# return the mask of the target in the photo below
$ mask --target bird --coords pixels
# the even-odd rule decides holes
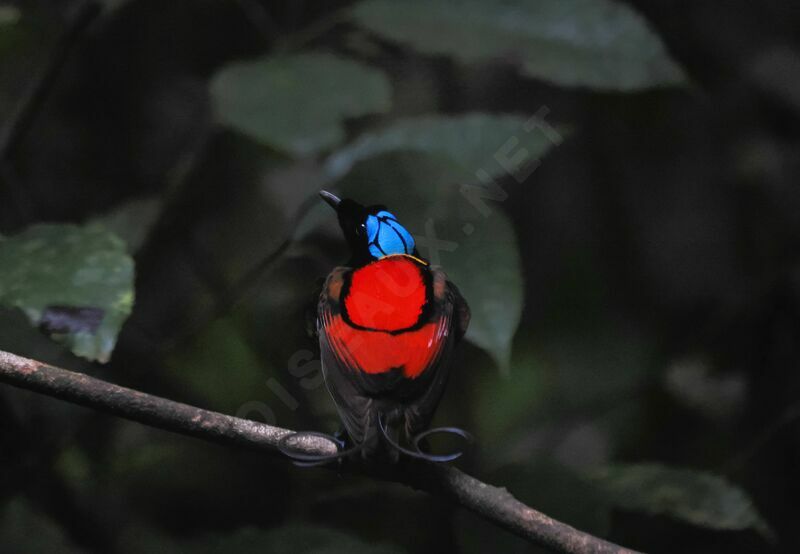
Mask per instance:
[[[470,318],[469,305],[441,268],[432,265],[419,254],[414,237],[384,205],[365,206],[351,199],[341,199],[328,191],[320,191],[320,197],[335,210],[338,222],[350,251],[350,258],[345,265],[334,268],[323,282],[316,308],[316,325],[324,380],[344,428],[345,441],[338,440],[340,453],[331,457],[297,456],[302,465],[313,465],[354,455],[368,461],[379,460],[396,463],[402,454],[437,462],[452,461],[463,452],[435,456],[423,450],[425,439],[434,433],[453,433],[466,440],[471,438],[467,432],[454,427],[428,429],[447,382],[454,349],[466,332]],[[292,456],[289,448],[283,448],[285,454]]]

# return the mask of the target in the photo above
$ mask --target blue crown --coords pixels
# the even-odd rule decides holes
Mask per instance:
[[[405,254],[412,255],[415,249],[415,242],[413,236],[400,224],[395,216],[388,211],[382,210],[376,214],[367,216],[366,229],[370,254],[376,258],[397,254]]]

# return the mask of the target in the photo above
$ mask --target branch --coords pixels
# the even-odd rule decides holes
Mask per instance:
[[[0,350],[0,381],[16,387],[33,391],[161,429],[206,440],[224,445],[277,453],[278,443],[293,431],[202,409],[112,384],[86,375],[51,366]],[[637,554],[632,551],[575,529],[570,526],[552,519],[517,500],[505,489],[486,484],[454,467],[415,460],[405,460],[397,466],[357,467],[358,471],[383,480],[397,482],[447,498],[505,529],[531,542],[564,554]],[[336,452],[336,446],[325,438],[304,436],[292,442],[293,450],[314,455],[328,455]]]

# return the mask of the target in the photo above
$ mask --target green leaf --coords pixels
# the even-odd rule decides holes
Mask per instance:
[[[738,530],[755,529],[768,538],[772,538],[772,532],[758,513],[751,500],[745,492],[722,477],[700,471],[673,468],[657,464],[636,465],[619,465],[607,467],[592,473],[590,478],[606,496],[611,505],[621,509],[656,515],[665,515],[695,525],[716,530]]]
[[[0,27],[16,24],[19,20],[21,15],[19,11],[16,7],[12,6],[0,6]]]
[[[561,140],[561,134],[551,127],[543,133],[542,128],[545,124],[541,118],[512,115],[495,115],[483,113],[473,113],[457,116],[432,115],[399,120],[382,130],[362,135],[357,141],[332,155],[326,162],[326,171],[333,177],[341,177],[357,162],[383,153],[395,151],[415,151],[445,158],[460,168],[464,173],[457,178],[475,183],[478,170],[494,178],[507,173],[516,173],[529,164],[536,163],[555,144]]]
[[[391,102],[391,90],[389,82],[381,72],[353,61],[322,53],[309,53],[234,63],[222,69],[212,80],[211,93],[218,117],[225,124],[269,146],[296,156],[309,156],[338,145],[345,138],[342,120],[389,110]]]
[[[14,44],[15,40],[15,34],[18,34],[19,26],[16,24],[19,22],[21,15],[20,11],[14,6],[0,6],[0,54],[2,54]]]
[[[199,540],[179,542],[175,539],[168,538],[151,529],[139,527],[132,533],[128,534],[122,542],[122,551],[126,554],[140,554],[156,552],[191,552],[199,554],[266,554],[402,554],[404,550],[387,542],[369,543],[340,531],[315,525],[292,523],[276,529],[264,530],[246,527],[227,535],[214,534]]]
[[[55,554],[78,554],[81,550],[71,545],[60,527],[53,521],[44,515],[38,512],[23,498],[16,498],[9,503],[2,512],[2,517],[0,521],[0,543],[4,552],[12,552],[18,554],[36,554],[44,552]]]
[[[435,265],[441,265],[469,303],[472,313],[467,339],[488,352],[503,370],[508,369],[512,339],[520,320],[523,300],[523,284],[519,251],[512,225],[498,205],[487,203],[488,214],[476,209],[457,183],[463,169],[445,160],[414,152],[381,155],[359,163],[333,188],[340,194],[366,204],[386,204],[415,237],[420,253]],[[335,217],[327,206],[321,205],[305,216],[310,222],[330,220]]]
[[[163,207],[162,201],[154,196],[132,200],[124,203],[108,213],[96,219],[95,222],[101,225],[125,241],[130,252],[136,252],[144,243],[154,224],[155,225]]]
[[[167,369],[191,392],[203,398],[210,408],[229,413],[235,413],[246,402],[262,399],[269,390],[264,384],[268,374],[265,370],[264,364],[246,341],[239,326],[233,318],[222,318],[211,323],[195,340],[172,353],[166,360]]]
[[[543,342],[539,349],[541,354],[548,360],[547,368],[550,399],[561,409],[577,411],[585,410],[592,406],[619,406],[624,398],[636,397],[652,378],[653,368],[652,360],[656,354],[656,347],[651,338],[639,329],[623,325],[610,326],[595,322],[591,327],[579,332],[574,328],[556,335],[544,330]],[[586,304],[581,304],[590,312]],[[588,312],[586,318],[592,317]]]
[[[459,247],[448,255],[443,256],[443,263],[450,277],[470,302],[472,317],[466,338],[492,355],[501,370],[508,372],[513,337],[520,322],[524,297],[524,287],[519,249],[511,223],[503,213],[497,211],[488,218],[482,219],[463,217],[463,226],[451,213],[442,227],[447,236],[456,237],[458,232],[470,227],[474,229],[471,234],[459,239]]]
[[[533,355],[527,353],[523,358],[524,363],[519,363],[515,352],[515,361],[512,365],[511,375],[500,375],[490,372],[485,372],[478,377],[475,404],[475,413],[480,414],[475,423],[478,442],[485,447],[499,442],[504,446],[509,444],[511,435],[520,428],[530,433],[531,421],[535,419],[536,412],[541,406],[550,388],[546,382],[548,376],[543,363]],[[491,453],[493,458],[499,457],[496,450]]]
[[[390,40],[406,44],[423,53],[451,56],[462,62],[483,62],[497,59],[518,60],[522,74],[562,85],[614,90],[634,90],[682,83],[685,79],[683,72],[670,58],[658,36],[653,32],[644,18],[622,2],[611,0],[415,0],[401,3],[388,0],[369,0],[355,6],[354,16],[361,25]]]
[[[19,11],[16,7],[12,6],[0,6],[0,28],[3,27],[16,24],[19,20],[21,15]]]
[[[339,553],[358,554],[400,554],[404,551],[396,546],[385,543],[370,544],[340,531],[312,525],[292,524],[268,532],[254,529],[244,529],[228,537],[220,538],[215,541],[208,541],[208,546],[202,549],[203,554],[220,554],[232,552],[243,554],[261,554],[265,552],[272,554],[335,554]]]
[[[33,324],[41,326],[57,340],[61,341],[77,355],[91,360],[108,361],[116,343],[118,333],[131,311],[134,297],[134,262],[126,253],[124,243],[114,235],[97,226],[86,226],[41,224],[33,226],[13,237],[0,239],[0,304],[22,309]]]

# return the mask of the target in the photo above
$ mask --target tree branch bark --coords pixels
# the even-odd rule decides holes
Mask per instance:
[[[39,393],[158,428],[224,445],[277,453],[278,443],[293,431],[198,408],[116,385],[82,374],[55,367],[0,350],[0,382]],[[364,467],[346,467],[347,471],[359,472],[384,480],[397,482],[447,498],[505,529],[531,542],[565,554],[637,554],[633,551],[588,534],[555,520],[515,499],[506,489],[486,484],[452,466],[413,460],[405,460],[396,466]],[[337,446],[324,438],[309,436],[291,442],[293,449],[307,454],[322,455],[335,453]]]

